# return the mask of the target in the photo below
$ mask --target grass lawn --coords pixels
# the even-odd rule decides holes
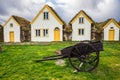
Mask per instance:
[[[38,63],[36,63],[32,60],[41,59],[43,56],[54,55],[54,51],[57,50],[64,48],[71,45],[73,45],[77,42],[51,42],[50,44],[46,45],[8,45],[3,46],[4,51],[1,53],[0,54],[0,80],[120,80],[120,42],[104,42],[104,50],[100,55],[100,61],[98,67],[94,71],[90,72],[85,72],[73,73],[73,69],[74,70],[71,66],[68,61],[68,59],[64,59],[66,60],[66,66],[61,66],[55,65],[55,61],[50,61]]]

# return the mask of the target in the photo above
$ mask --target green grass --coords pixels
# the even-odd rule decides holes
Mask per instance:
[[[0,54],[0,80],[120,80],[120,42],[104,42],[104,50],[100,55],[100,61],[98,67],[94,71],[90,72],[85,72],[73,73],[73,69],[74,70],[71,66],[68,61],[68,59],[64,59],[66,60],[66,66],[61,66],[55,65],[55,61],[50,61],[38,63],[35,63],[34,60],[39,59],[40,59],[44,56],[54,55],[54,51],[57,50],[64,48],[71,45],[73,45],[77,42],[53,42],[47,45],[13,45],[9,45],[3,46],[4,51],[1,53]]]

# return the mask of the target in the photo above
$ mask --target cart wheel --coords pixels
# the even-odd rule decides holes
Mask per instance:
[[[92,70],[96,68],[99,62],[99,52],[97,51],[96,50],[92,45],[87,44],[83,44],[78,47],[75,47],[71,52],[69,56],[69,61],[72,67],[79,71],[86,72],[92,71]]]

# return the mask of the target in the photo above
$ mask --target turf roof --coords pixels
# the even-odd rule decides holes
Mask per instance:
[[[102,22],[95,22],[95,28],[97,29],[97,33],[98,33],[102,32],[103,28],[111,19],[107,19],[106,21]]]
[[[17,16],[13,15],[12,17],[16,20],[21,27],[27,27],[30,23],[27,19]]]
[[[66,25],[64,31],[67,33],[71,33],[72,31],[72,27],[70,25]]]
[[[0,27],[4,27],[1,25],[0,23]]]
[[[103,28],[109,21],[113,19],[114,20],[118,23],[119,26],[120,24],[120,22],[117,22],[115,19],[111,18],[109,19],[105,20],[107,21],[101,22],[96,22],[95,25],[96,28],[98,33],[102,32]]]
[[[47,5],[55,14],[60,20],[60,22],[61,20],[63,24],[66,25],[65,20],[64,22],[61,18],[53,8],[48,5]]]
[[[94,20],[87,14],[86,13],[84,10],[82,10],[78,12],[72,19],[69,23],[70,24],[82,11],[94,24]]]

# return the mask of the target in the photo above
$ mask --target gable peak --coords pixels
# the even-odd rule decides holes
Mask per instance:
[[[81,14],[91,23],[95,23],[94,22],[90,16],[86,14],[87,13],[83,10],[80,10],[72,19],[69,23],[70,24],[74,23],[77,19],[77,17],[78,19]]]
[[[120,26],[114,18],[109,18],[111,19],[108,19],[106,23],[103,27],[104,28],[106,28],[112,21],[119,29],[120,27]]]

